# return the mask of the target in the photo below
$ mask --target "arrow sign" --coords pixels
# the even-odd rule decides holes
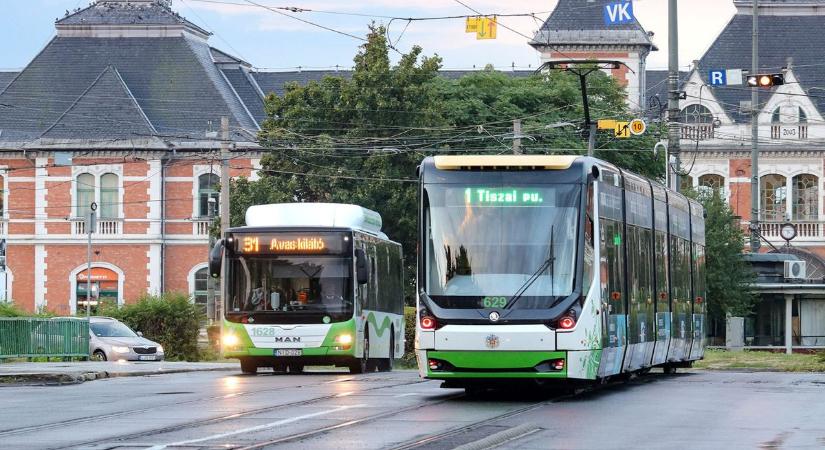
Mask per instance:
[[[604,6],[603,16],[605,25],[618,25],[622,24],[635,23],[636,20],[634,14],[632,1],[628,0],[618,1],[610,3]]]

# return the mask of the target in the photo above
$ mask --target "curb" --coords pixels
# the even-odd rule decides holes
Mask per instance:
[[[110,378],[131,377],[172,374],[196,372],[231,371],[238,370],[236,367],[215,367],[211,368],[174,369],[138,372],[117,372],[99,371],[55,373],[38,373],[0,374],[0,387],[12,385],[46,385],[50,386],[80,384],[84,382]]]

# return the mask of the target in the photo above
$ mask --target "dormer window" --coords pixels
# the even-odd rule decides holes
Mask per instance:
[[[698,104],[693,104],[685,107],[680,114],[680,121],[682,124],[682,131],[681,135],[682,139],[688,139],[696,141],[701,140],[712,139],[714,135],[714,128],[713,124],[714,118],[710,110],[705,106]]]

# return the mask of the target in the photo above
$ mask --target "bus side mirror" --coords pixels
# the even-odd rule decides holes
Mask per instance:
[[[369,280],[369,275],[368,258],[366,254],[363,249],[355,249],[356,263],[356,275],[358,284],[366,284]]]
[[[209,272],[211,277],[216,278],[221,277],[222,261],[224,246],[224,241],[225,240],[221,239],[216,242],[214,246],[210,251],[208,265]]]

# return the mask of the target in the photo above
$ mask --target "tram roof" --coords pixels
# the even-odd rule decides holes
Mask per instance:
[[[279,204],[256,205],[248,208],[246,214],[246,226],[251,227],[310,227],[333,228],[346,228],[365,232],[385,238],[387,237],[381,232],[382,224],[382,219],[379,213],[357,205],[332,203],[283,203]]]
[[[537,168],[549,170],[564,170],[570,168],[573,164],[581,156],[573,155],[439,155],[434,157],[434,163],[436,168],[442,170],[459,170],[467,168],[493,168],[524,167]]]

